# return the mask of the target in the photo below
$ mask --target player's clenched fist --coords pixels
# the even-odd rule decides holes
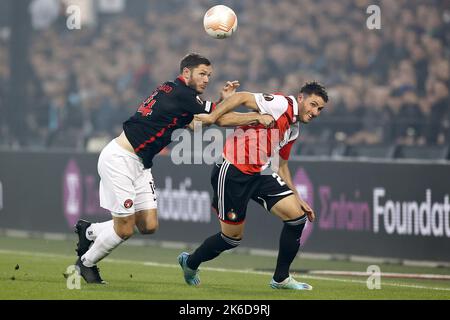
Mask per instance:
[[[215,123],[217,119],[216,119],[209,114],[203,113],[205,114],[198,114],[194,116],[194,121],[197,121],[202,122],[203,125],[208,126],[209,126]]]
[[[274,125],[274,119],[271,115],[265,114],[260,116],[258,120],[259,124],[261,124],[266,128],[272,128]]]

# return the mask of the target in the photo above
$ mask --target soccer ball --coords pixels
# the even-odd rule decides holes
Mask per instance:
[[[212,7],[205,13],[203,21],[205,31],[212,37],[218,39],[222,39],[230,37],[236,30],[238,22],[237,17],[234,11],[230,8],[226,6],[222,5],[217,5]]]

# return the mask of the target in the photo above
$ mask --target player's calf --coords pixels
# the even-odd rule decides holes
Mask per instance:
[[[140,234],[146,235],[147,234],[153,234],[158,230],[159,226],[159,225],[158,221],[154,221],[149,223],[147,222],[141,223],[143,222],[136,221],[136,226]]]
[[[150,209],[146,210],[140,211],[135,214],[135,222],[137,230],[142,234],[151,234],[155,233],[158,229],[159,228],[159,224],[157,216],[157,210],[155,209]]]
[[[178,257],[178,261],[182,269],[184,277],[186,283],[190,285],[196,286],[200,285],[200,279],[198,275],[198,268],[201,263],[207,261],[212,260],[223,252],[237,247],[240,243],[241,239],[232,238],[227,236],[222,233],[218,233],[206,239],[199,248],[196,249],[194,253],[190,255],[185,252],[181,253]]]
[[[86,269],[86,273],[87,272],[93,273],[90,271],[96,272],[96,267],[97,263],[107,256],[118,246],[125,241],[124,236],[128,236],[129,234],[118,234],[112,226],[109,228],[100,233],[90,248],[79,260],[84,267],[89,268],[95,268],[93,269]],[[96,277],[95,273],[93,277]],[[130,229],[133,231],[133,228]]]
[[[138,229],[139,233],[143,235],[147,235],[154,234],[158,229],[158,227],[154,227],[148,228],[149,227],[141,228],[138,227]]]
[[[197,248],[193,254],[191,254],[187,260],[187,265],[191,270],[196,270],[202,262],[205,262],[213,259],[220,255],[223,252],[235,248],[240,245],[241,239],[232,238],[227,236],[222,233],[218,233],[206,239],[199,248]]]
[[[307,218],[306,214],[302,215],[302,216],[292,220],[288,220],[284,221],[284,225],[280,236],[279,247],[279,251],[277,260],[277,264],[273,279],[277,282],[280,283],[289,277],[289,269],[291,264],[298,252],[300,245],[300,240]]]

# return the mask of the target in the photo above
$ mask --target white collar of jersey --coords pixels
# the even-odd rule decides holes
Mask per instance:
[[[293,96],[288,96],[292,99],[293,103],[293,108],[294,120],[294,124],[297,120],[298,112],[298,104],[297,99]]]

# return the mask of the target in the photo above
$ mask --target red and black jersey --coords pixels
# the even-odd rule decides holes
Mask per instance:
[[[165,147],[172,142],[172,134],[174,130],[185,127],[192,121],[195,114],[205,113],[209,113],[214,110],[215,104],[209,101],[202,101],[195,90],[187,86],[183,78],[179,77],[174,82],[167,82],[159,86],[147,99],[143,101],[134,115],[124,122],[123,129],[127,138],[133,147],[137,155],[142,159],[145,168],[151,168],[153,158]]]

